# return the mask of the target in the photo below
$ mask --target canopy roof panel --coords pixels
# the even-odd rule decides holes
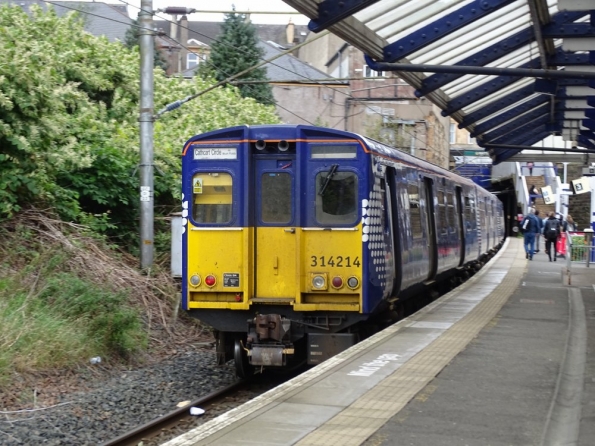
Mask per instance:
[[[583,152],[595,150],[595,69],[595,0],[341,0],[283,0],[310,18],[309,30],[316,32],[328,29],[365,53],[367,65],[378,71],[393,71],[416,88],[416,96],[426,97],[442,109],[443,115],[452,117],[476,139],[479,145],[487,149],[496,165],[551,135],[559,135]]]

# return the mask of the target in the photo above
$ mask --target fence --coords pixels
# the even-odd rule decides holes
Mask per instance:
[[[559,252],[557,243],[557,250],[560,255],[566,256],[568,262],[575,263],[585,263],[588,267],[591,263],[595,263],[595,246],[593,246],[592,241],[585,239],[585,233],[581,232],[568,233],[570,237],[566,237],[564,241],[565,248],[564,252]],[[569,253],[569,256],[565,255]]]

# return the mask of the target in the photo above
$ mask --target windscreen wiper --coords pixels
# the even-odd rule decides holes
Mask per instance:
[[[320,190],[318,194],[322,197],[330,181],[335,174],[339,166],[338,164],[333,164],[330,169],[328,173],[325,181]]]

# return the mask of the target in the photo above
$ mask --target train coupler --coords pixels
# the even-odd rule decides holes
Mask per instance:
[[[250,364],[254,366],[283,366],[287,365],[287,359],[288,355],[292,355],[295,353],[294,348],[290,347],[288,348],[282,345],[253,345],[251,349],[248,350],[248,356]]]

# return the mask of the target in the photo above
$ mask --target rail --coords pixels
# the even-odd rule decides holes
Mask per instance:
[[[247,385],[247,381],[238,381],[230,385],[200,398],[181,408],[179,408],[165,415],[140,426],[116,438],[101,444],[101,446],[128,446],[142,444],[143,439],[149,438],[166,428],[170,428],[174,425],[178,424],[182,419],[191,417],[190,408],[198,406],[203,407],[242,389]]]

